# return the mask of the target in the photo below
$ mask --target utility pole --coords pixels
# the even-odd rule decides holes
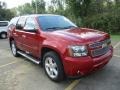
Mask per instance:
[[[38,11],[37,0],[35,0],[35,1],[36,13],[37,15]]]

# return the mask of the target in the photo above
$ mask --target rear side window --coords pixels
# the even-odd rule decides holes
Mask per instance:
[[[9,24],[10,25],[16,25],[17,21],[18,21],[19,17],[16,17],[12,19],[11,20]]]
[[[0,27],[3,27],[8,26],[8,22],[0,22]]]

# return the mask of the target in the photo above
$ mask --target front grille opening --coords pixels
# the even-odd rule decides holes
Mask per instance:
[[[89,48],[93,49],[89,52],[91,52],[91,56],[94,57],[100,56],[106,54],[109,50],[109,45],[111,42],[111,40],[109,39],[107,39],[102,41],[96,42],[94,43],[89,45]]]
[[[94,50],[91,51],[92,58],[93,57],[95,57],[100,56],[106,54],[109,50],[109,46],[106,46],[106,47]]]

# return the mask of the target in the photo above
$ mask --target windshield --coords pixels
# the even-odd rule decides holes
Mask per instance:
[[[40,27],[41,27],[43,31],[49,31],[62,30],[72,28],[78,27],[77,26],[65,17],[63,16],[59,16],[55,15],[57,16],[53,15],[55,16],[39,16],[39,21]]]

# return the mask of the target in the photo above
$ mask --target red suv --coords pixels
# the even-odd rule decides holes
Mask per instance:
[[[111,45],[110,35],[104,32],[96,30],[85,28],[80,28],[78,27],[68,19],[66,17],[59,15],[44,14],[41,14],[37,15],[29,15],[17,17],[13,18],[10,22],[10,24],[8,28],[8,34],[10,45],[12,52],[15,57],[19,55],[21,55],[36,63],[37,64],[41,63],[43,66],[46,73],[48,77],[54,81],[59,81],[63,80],[64,76],[75,77],[77,77],[85,75],[93,71],[97,70],[101,68],[107,64],[111,58],[113,54],[113,49]]]

